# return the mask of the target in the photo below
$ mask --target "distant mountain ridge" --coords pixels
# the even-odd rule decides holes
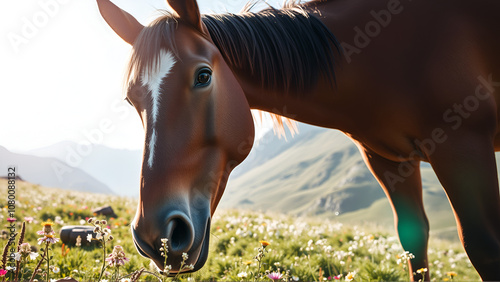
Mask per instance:
[[[7,176],[7,166],[16,166],[16,174],[26,181],[35,184],[51,187],[56,187],[71,190],[108,194],[114,194],[114,192],[107,186],[80,169],[71,167],[55,158],[45,158],[22,154],[13,153],[0,145],[0,167],[3,168],[0,172],[1,177]]]
[[[73,142],[65,141],[46,147],[28,151],[27,154],[43,157],[52,157],[56,158],[70,167],[75,167],[82,170],[91,175],[111,188],[115,193],[125,196],[136,196],[139,194],[140,176],[142,157],[142,150],[131,150],[110,148],[99,144],[90,144],[86,146]]]

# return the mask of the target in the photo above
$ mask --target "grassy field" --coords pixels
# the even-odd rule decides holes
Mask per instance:
[[[293,218],[288,216],[233,210],[217,211],[212,222],[210,255],[205,267],[199,272],[175,278],[182,281],[272,281],[267,276],[271,272],[283,274],[282,281],[394,281],[408,281],[406,262],[398,260],[403,252],[397,239],[389,232],[369,226],[349,226],[316,218]],[[100,206],[111,205],[118,216],[114,218],[96,218],[107,220],[106,225],[114,239],[106,243],[106,254],[111,253],[115,245],[122,246],[126,256],[131,260],[118,269],[107,266],[101,280],[121,280],[124,276],[142,268],[154,273],[149,261],[141,257],[136,251],[129,232],[129,225],[135,213],[136,200],[128,198],[73,192],[41,187],[29,183],[17,182],[15,218],[16,229],[20,232],[22,222],[27,221],[24,241],[40,249],[44,246],[36,244],[40,236],[35,233],[43,229],[40,223],[51,220],[57,237],[62,226],[86,224],[86,219],[93,217],[92,209]],[[85,247],[64,246],[60,241],[50,246],[50,280],[71,277],[79,281],[98,280],[103,266],[103,250],[100,244]],[[454,242],[444,241],[432,241],[429,253],[432,280],[445,281],[452,279],[460,281],[480,280],[467,258],[461,246]],[[3,230],[8,231],[7,180],[0,180],[1,205],[3,209],[0,219]],[[33,260],[27,259],[21,264],[19,276],[23,279],[29,279],[41,259],[40,255]],[[43,281],[47,266],[45,260],[36,278]],[[139,280],[159,281],[153,274],[143,274]],[[11,270],[5,275],[11,282],[14,274]],[[2,248],[8,243],[5,235],[1,241]],[[264,248],[259,241],[266,241],[271,244]],[[259,250],[264,256],[257,260]]]

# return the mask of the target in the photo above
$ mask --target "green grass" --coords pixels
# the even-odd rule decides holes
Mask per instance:
[[[336,281],[334,276],[343,275],[339,280],[344,281],[349,272],[355,272],[354,281],[408,281],[405,265],[397,265],[397,255],[403,252],[397,239],[390,232],[372,227],[349,226],[319,218],[294,218],[289,216],[231,210],[217,212],[212,221],[210,252],[209,259],[201,271],[178,278],[184,281],[247,281],[267,272],[281,272],[288,275],[290,281]],[[107,253],[110,253],[115,245],[121,245],[130,261],[120,269],[120,275],[131,273],[143,267],[153,272],[149,260],[143,258],[136,252],[129,230],[129,225],[134,215],[137,203],[135,199],[121,197],[72,192],[49,188],[44,188],[24,182],[17,182],[16,193],[16,205],[17,231],[25,217],[34,217],[33,223],[27,223],[25,241],[39,248],[37,231],[42,229],[40,223],[49,219],[55,222],[54,229],[58,232],[61,227],[68,225],[79,225],[81,221],[93,216],[91,209],[106,205],[111,205],[119,217],[106,219],[114,239],[107,243]],[[59,269],[58,273],[51,272],[50,278],[58,279],[70,276],[80,281],[96,280],[101,270],[103,253],[100,247],[83,247],[69,246],[70,252],[62,251],[62,244],[59,242],[51,247],[51,264]],[[438,281],[449,279],[446,273],[452,271],[458,273],[454,280],[479,280],[479,277],[464,253],[462,247],[454,242],[433,240],[429,250],[431,278]],[[8,225],[6,204],[7,186],[5,180],[0,180],[0,195],[6,195],[0,203],[3,208],[1,222],[2,228],[6,231]],[[260,240],[268,241],[270,245],[266,247],[260,271],[255,257],[261,247]],[[23,279],[29,279],[40,257],[25,265]],[[115,270],[108,267],[105,279],[110,279]],[[155,280],[153,275],[142,275],[141,280]],[[2,238],[0,247],[6,246],[7,240]],[[272,281],[264,276],[261,281]],[[41,280],[42,275],[36,277]]]

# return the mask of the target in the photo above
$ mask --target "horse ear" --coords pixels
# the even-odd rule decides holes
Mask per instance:
[[[203,26],[201,20],[201,16],[198,5],[196,0],[166,0],[170,6],[177,14],[182,20],[187,22],[198,30],[203,32]]]
[[[121,9],[108,0],[97,0],[99,10],[102,16],[111,28],[125,41],[132,46],[139,34],[142,30],[145,27],[137,21],[133,16]]]

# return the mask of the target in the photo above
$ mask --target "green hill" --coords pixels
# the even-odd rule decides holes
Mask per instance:
[[[339,131],[299,124],[300,133],[293,138],[288,137],[287,141],[278,139],[271,132],[254,147],[247,160],[237,168],[231,177],[220,206],[224,208],[244,208],[254,210],[278,212],[293,215],[314,215],[349,223],[370,223],[392,228],[393,222],[392,212],[384,193],[365,165],[357,148],[348,137]],[[446,196],[429,164],[423,163],[421,167],[424,191],[424,200],[431,227],[431,233],[440,237],[457,239],[454,216]]]

